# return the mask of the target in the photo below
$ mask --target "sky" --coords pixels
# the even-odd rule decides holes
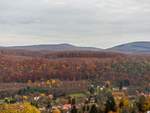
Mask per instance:
[[[0,0],[0,46],[32,45],[39,44],[51,44],[66,43],[73,44],[79,46],[89,46],[103,48],[108,48],[120,44],[129,42],[140,41],[150,41],[150,0]]]

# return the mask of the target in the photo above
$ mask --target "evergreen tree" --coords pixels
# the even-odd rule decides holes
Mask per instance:
[[[91,108],[89,113],[98,113],[98,110],[95,104],[93,104]]]
[[[71,113],[77,113],[78,110],[77,109],[75,105],[74,105],[71,110]]]
[[[76,103],[76,99],[74,98],[76,97],[72,98],[71,103],[71,105],[75,105]]]
[[[113,96],[111,96],[113,95],[109,96],[106,102],[106,106],[105,104],[106,108],[105,109],[105,113],[108,113],[110,111],[115,111],[116,110],[115,106],[116,108],[116,104]]]
[[[139,110],[139,111],[144,112],[146,111],[145,108],[144,104],[145,105],[146,98],[144,96],[140,96],[139,99],[138,103],[137,103]]]

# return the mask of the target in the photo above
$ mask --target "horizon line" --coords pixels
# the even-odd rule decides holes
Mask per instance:
[[[44,46],[53,45],[51,46],[55,45],[53,46],[58,45],[68,45],[78,47],[87,47],[88,49],[88,47],[100,49],[107,49],[122,45],[126,44],[135,43],[150,43],[150,41],[130,41],[128,42],[116,44],[113,44],[115,45],[107,48],[102,48],[94,46],[86,46],[78,45],[70,43],[43,43],[35,44],[31,44],[17,45],[18,44],[14,45],[8,45],[4,46],[6,45],[2,46],[0,44],[0,47],[5,47],[3,48],[7,47],[5,48],[9,47],[7,48],[12,47],[19,47],[32,46],[41,46],[39,45]]]

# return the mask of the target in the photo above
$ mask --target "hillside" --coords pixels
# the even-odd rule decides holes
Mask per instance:
[[[129,43],[116,46],[108,49],[110,51],[112,51],[124,53],[128,53],[143,54],[150,54],[150,42],[132,42],[134,43]]]
[[[69,44],[57,44],[41,45],[37,45],[21,46],[16,46],[4,47],[0,47],[1,52],[2,51],[4,50],[5,52],[8,51],[10,52],[15,51],[17,53],[21,53],[25,51],[30,53],[31,51],[39,54],[39,53],[56,52],[73,51],[84,51],[82,52],[87,51],[100,52],[104,51],[102,52],[114,52],[130,54],[150,54],[150,42],[142,41],[144,42],[136,42],[128,43],[120,45],[110,48],[106,49],[102,49],[93,47],[84,47],[76,46]]]
[[[11,55],[7,53],[8,54],[0,54],[0,82],[26,82],[29,80],[35,81],[51,79],[52,78],[64,80],[95,80],[102,81],[109,80],[113,82],[114,84],[118,84],[119,81],[125,80],[129,80],[132,85],[136,85],[140,86],[150,82],[150,77],[149,79],[150,71],[149,72],[150,64],[150,58],[147,56],[141,56],[127,55],[115,53],[105,52],[86,52],[80,51],[72,52],[74,51],[70,52],[52,52],[44,54],[43,53],[40,57],[35,56],[33,51],[33,55],[32,57],[31,51],[30,56],[24,56],[17,54],[16,56],[15,54]]]
[[[53,48],[50,45],[46,46],[46,45],[18,47],[0,47],[0,82],[26,82],[30,80],[34,81],[45,80],[53,78],[64,80],[90,80],[94,79],[95,80],[102,81],[109,80],[118,85],[118,81],[129,80],[132,85],[136,85],[140,86],[150,82],[150,78],[149,77],[150,73],[149,68],[150,70],[150,59],[149,55],[125,54],[123,53],[134,53],[131,51],[138,53],[142,51],[148,50],[149,46],[149,42],[135,42],[137,43],[123,44],[125,45],[115,47],[108,50],[99,51],[95,51],[76,49],[64,49],[61,51],[57,51],[60,46],[56,49],[56,45],[54,45],[55,51],[50,51],[50,49],[47,50],[46,48]],[[74,48],[74,46],[68,45],[60,45],[67,48]],[[81,47],[76,47],[79,48]]]
[[[7,47],[7,49],[19,49],[23,50],[38,51],[99,51],[102,49],[91,47],[80,47],[69,44],[51,44],[47,45],[36,45],[22,46],[17,46]]]

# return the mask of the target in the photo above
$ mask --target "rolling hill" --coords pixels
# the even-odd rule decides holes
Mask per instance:
[[[21,46],[16,46],[4,47],[0,47],[0,50],[11,50],[24,51],[22,50],[30,51],[39,52],[44,51],[53,52],[70,51],[95,51],[102,52],[100,51],[111,52],[116,52],[130,54],[150,54],[150,42],[142,41],[144,42],[136,42],[128,43],[120,45],[110,48],[106,49],[102,49],[93,47],[82,47],[76,46],[69,44],[57,44],[41,45],[37,45]]]
[[[80,47],[69,44],[51,44],[47,45],[36,45],[22,46],[18,46],[6,47],[9,49],[20,49],[24,50],[39,51],[99,51],[102,49],[91,47]]]
[[[150,54],[150,42],[131,42],[133,43],[129,43],[120,45],[107,49],[109,51],[119,52],[123,53],[138,54]]]

